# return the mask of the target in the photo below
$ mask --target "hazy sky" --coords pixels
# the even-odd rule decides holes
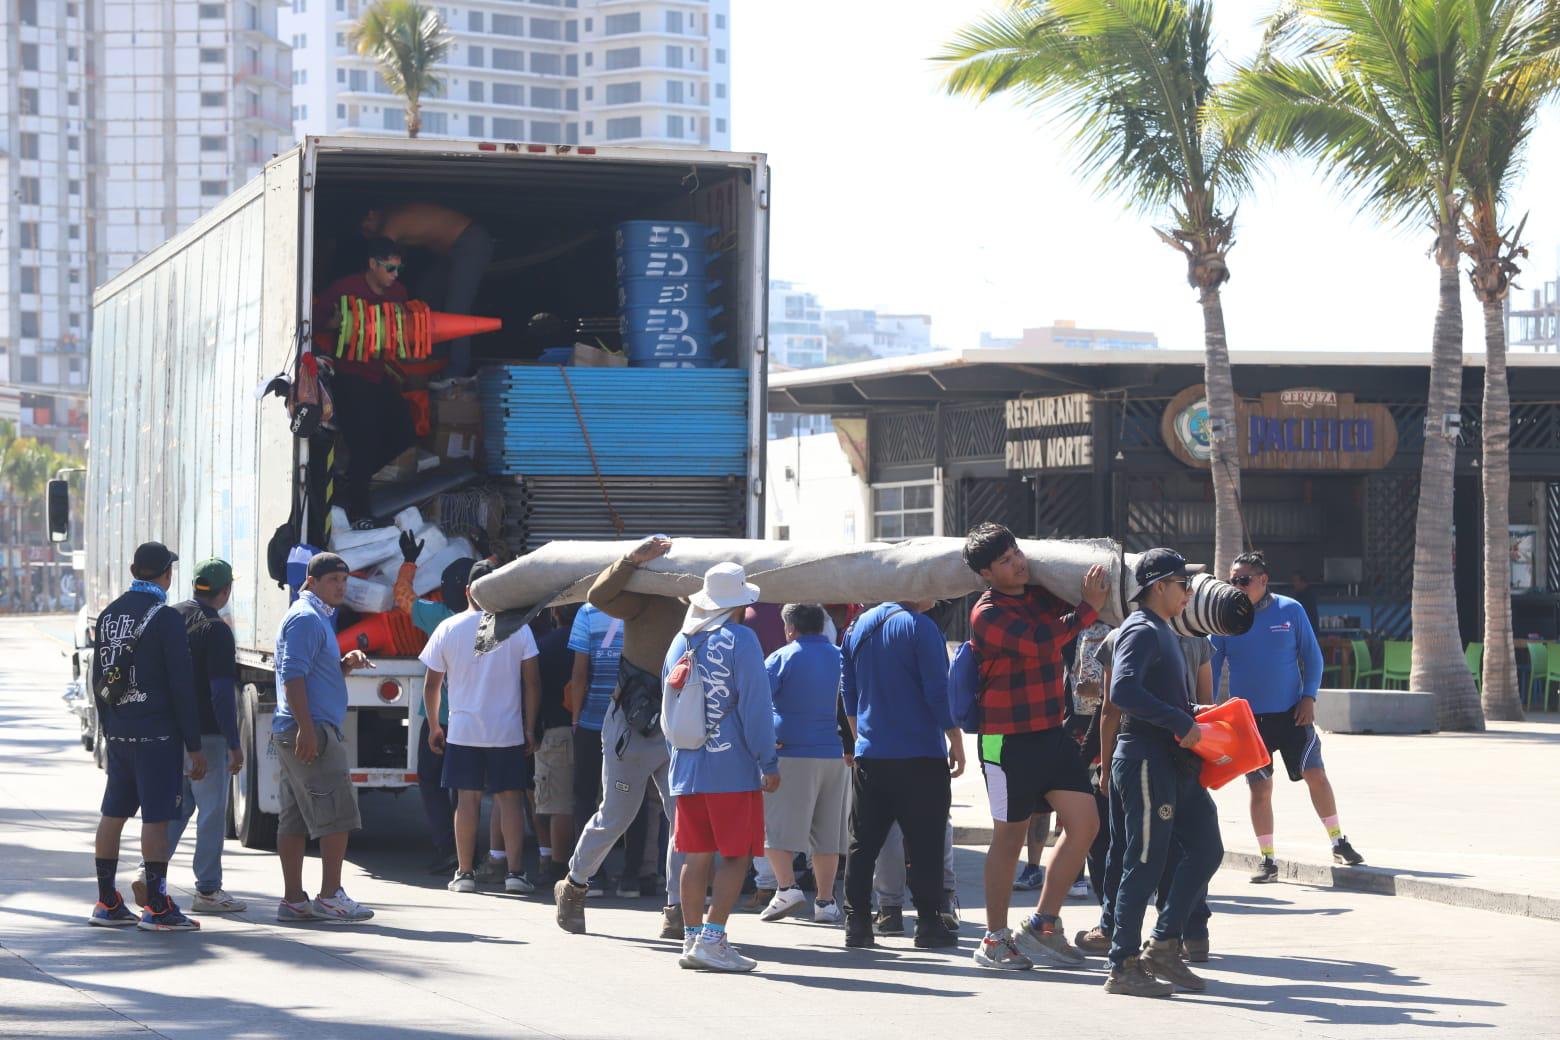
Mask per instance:
[[[1201,348],[1201,315],[1180,258],[1118,200],[1097,198],[1073,173],[1061,129],[1001,97],[980,105],[939,92],[939,67],[929,59],[953,30],[993,7],[990,0],[733,0],[733,147],[767,152],[774,177],[770,275],[808,285],[827,307],[867,307],[932,314],[934,343],[950,347],[975,347],[982,329],[1004,335],[1069,317],[1082,326],[1152,330],[1166,347]],[[1437,270],[1427,258],[1428,232],[1387,228],[1342,199],[1309,166],[1278,167],[1242,205],[1224,300],[1231,349],[1428,350],[1435,302]],[[1536,190],[1560,160],[1560,119],[1551,111],[1531,144],[1528,180],[1514,206],[1531,211],[1527,236],[1534,253],[1524,284],[1532,288],[1554,277],[1560,242],[1560,194]],[[1270,0],[1225,0],[1219,5],[1222,53],[1238,58],[1255,48]],[[1482,351],[1482,317],[1465,287],[1465,343]]]

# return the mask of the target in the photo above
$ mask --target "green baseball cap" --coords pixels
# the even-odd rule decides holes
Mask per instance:
[[[220,592],[233,584],[234,577],[231,565],[220,558],[210,558],[199,563],[194,570],[194,589],[198,592]]]

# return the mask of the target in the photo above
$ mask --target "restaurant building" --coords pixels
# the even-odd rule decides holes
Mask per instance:
[[[776,375],[768,383],[771,412],[828,414],[867,489],[870,522],[863,539],[961,534],[983,520],[1001,521],[1023,537],[1113,537],[1131,552],[1168,544],[1196,561],[1212,562],[1214,527],[1202,352],[1159,350],[1039,350],[1020,348],[937,353]],[[1483,357],[1466,357],[1459,414],[1427,416],[1428,356],[1415,353],[1329,354],[1235,354],[1232,358],[1241,467],[1241,508],[1250,544],[1267,552],[1277,590],[1290,591],[1298,574],[1312,587],[1323,635],[1408,639],[1417,495],[1425,430],[1457,435],[1453,560],[1463,641],[1482,639],[1482,499],[1479,464]],[[1510,519],[1514,627],[1518,636],[1556,639],[1560,628],[1560,364],[1552,357],[1521,355],[1510,358],[1512,413]]]

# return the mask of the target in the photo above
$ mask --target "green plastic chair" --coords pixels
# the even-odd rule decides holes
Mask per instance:
[[[1353,689],[1366,689],[1370,687],[1366,680],[1374,679],[1379,686],[1382,678],[1382,671],[1380,667],[1373,666],[1368,643],[1363,640],[1351,640],[1354,676],[1352,685]]]
[[[1474,680],[1477,689],[1482,695],[1482,662],[1484,647],[1482,642],[1470,642],[1465,649],[1465,660]]]
[[[1534,707],[1534,693],[1544,681],[1549,669],[1548,645],[1541,642],[1529,642],[1526,648],[1529,661],[1528,681],[1523,694],[1524,706],[1530,710]]]
[[[1412,653],[1412,643],[1408,641],[1388,641],[1384,643],[1382,674],[1382,689],[1408,689]]]
[[[1328,682],[1329,677],[1336,677],[1341,680],[1343,667],[1341,661],[1339,663],[1329,664],[1325,664],[1321,676],[1321,684],[1323,688],[1337,688]]]
[[[1542,645],[1545,649],[1546,665],[1541,676],[1541,684],[1539,688],[1538,709],[1542,711],[1548,711],[1555,685],[1560,684],[1560,644],[1548,643]]]

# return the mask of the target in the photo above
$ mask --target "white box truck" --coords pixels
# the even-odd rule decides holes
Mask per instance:
[[[498,243],[473,312],[504,315],[506,332],[474,341],[479,360],[526,361],[525,316],[540,311],[598,318],[618,313],[612,239],[617,223],[639,219],[697,221],[717,229],[726,339],[722,364],[749,370],[746,477],[721,481],[724,534],[757,537],[762,523],[769,174],[764,155],[675,150],[376,138],[311,138],[267,164],[264,171],[193,224],[95,291],[88,466],[83,497],[87,631],[98,611],[126,588],[135,545],[160,539],[177,553],[172,598],[187,597],[193,564],[211,555],[229,559],[238,575],[229,608],[240,665],[239,722],[247,766],[233,781],[230,831],[250,847],[274,841],[279,771],[268,738],[275,705],[274,640],[290,594],[268,575],[267,549],[274,533],[301,505],[302,531],[316,528],[325,507],[310,479],[310,441],[294,437],[283,400],[259,392],[278,373],[295,371],[298,354],[312,343],[313,294],[348,267],[365,207],[429,200],[479,220]],[[418,747],[408,710],[422,696],[422,668],[414,658],[390,658],[349,678],[350,707],[345,732],[358,789],[400,791],[416,784]],[[594,480],[553,477],[529,494],[562,497],[565,516],[596,491]],[[684,512],[698,481],[669,481]],[[600,537],[599,517],[588,530],[550,530],[548,536]],[[78,651],[77,673],[85,677],[89,645]],[[676,512],[663,529],[676,534]]]

